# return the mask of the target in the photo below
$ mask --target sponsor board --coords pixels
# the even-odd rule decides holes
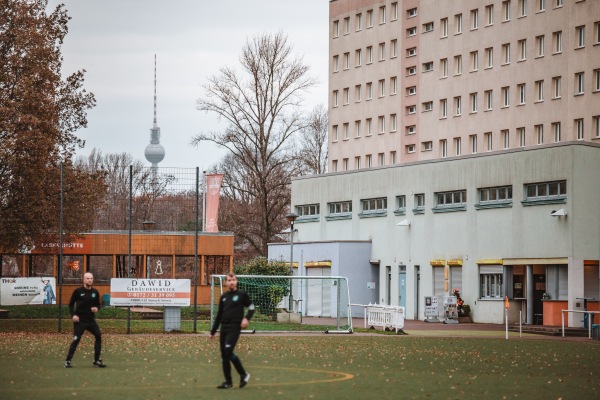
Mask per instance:
[[[111,278],[111,297],[110,302],[111,306],[190,306],[190,295],[191,283],[190,279],[148,279],[126,278]]]
[[[0,279],[0,305],[21,305],[56,304],[56,281],[54,277],[4,277]]]

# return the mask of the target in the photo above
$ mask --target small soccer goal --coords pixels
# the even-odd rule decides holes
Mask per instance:
[[[331,327],[325,330],[329,333],[347,333],[352,332],[352,322],[348,281],[346,277],[334,276],[274,276],[238,275],[238,288],[247,292],[252,300],[256,310],[255,316],[273,323],[280,322],[293,322],[284,326],[284,330],[293,330],[293,323],[302,323],[303,317],[331,318]],[[211,282],[211,327],[216,315],[220,296],[227,290],[226,283],[226,275],[213,275]]]

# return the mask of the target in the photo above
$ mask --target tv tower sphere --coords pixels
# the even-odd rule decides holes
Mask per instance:
[[[156,110],[156,102],[157,98],[156,93],[156,54],[155,57],[154,84],[154,113],[153,126],[150,130],[151,134],[151,138],[150,143],[146,146],[144,154],[147,161],[151,163],[153,168],[157,168],[157,164],[163,160],[165,156],[165,152],[164,148],[160,143],[160,129],[157,125]]]

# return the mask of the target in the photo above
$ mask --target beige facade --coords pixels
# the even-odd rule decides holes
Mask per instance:
[[[335,0],[330,2],[329,149],[329,171],[333,172],[499,151],[573,141],[600,142],[600,1],[584,0],[471,0],[467,1],[411,0],[403,1]]]

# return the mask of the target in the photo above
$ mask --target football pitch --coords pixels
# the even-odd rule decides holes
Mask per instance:
[[[206,334],[188,335],[103,335],[103,360],[109,367],[102,369],[92,367],[93,338],[86,333],[73,360],[74,368],[66,369],[62,366],[71,337],[66,334],[42,334],[2,333],[0,337],[0,398],[5,399],[227,399],[371,399],[600,399],[600,345],[596,342],[566,342],[554,340],[530,340],[487,338],[442,338],[359,334],[345,335],[242,335],[236,351],[251,376],[250,383],[243,389],[238,388],[239,380],[234,370],[234,389],[219,390],[215,387],[223,380],[217,338],[210,340]]]

